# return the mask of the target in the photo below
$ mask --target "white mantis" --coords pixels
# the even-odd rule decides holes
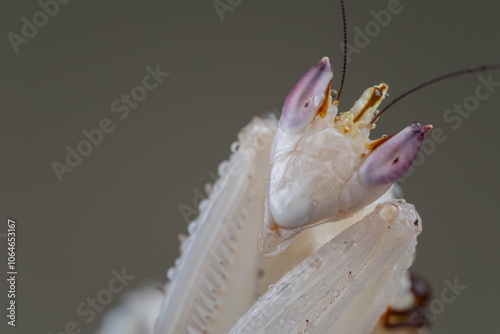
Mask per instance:
[[[408,168],[418,152],[425,134],[431,127],[414,123],[397,134],[372,141],[367,138],[377,117],[377,107],[386,95],[387,85],[383,84],[367,89],[349,112],[338,114],[338,100],[333,102],[330,95],[332,75],[329,59],[325,57],[302,77],[286,99],[280,121],[272,119],[256,119],[239,134],[239,150],[234,152],[229,161],[219,166],[221,178],[215,185],[209,199],[200,204],[201,216],[189,226],[191,236],[182,243],[182,255],[175,268],[169,270],[170,282],[157,325],[157,333],[216,333],[228,331],[237,319],[251,306],[271,277],[284,275],[280,264],[266,269],[266,261],[255,247],[257,231],[264,220],[258,243],[265,255],[277,255],[293,242],[298,233],[313,226],[342,220],[352,225],[352,216],[358,213],[366,214],[370,205],[383,195]],[[415,239],[421,230],[420,218],[411,205],[393,201],[377,207],[359,223],[340,234],[314,253],[324,242],[311,237],[309,241],[297,243],[299,251],[285,252],[279,261],[285,272],[300,259],[307,257],[305,261],[280,280],[276,291],[270,290],[233,329],[233,333],[319,332],[336,329],[343,330],[350,323],[355,332],[363,333],[372,329],[377,319],[394,296],[398,285],[411,262],[416,243]],[[290,302],[318,292],[333,295],[316,297],[309,310],[290,308]],[[365,321],[352,324],[354,313],[364,302],[371,304],[365,312]],[[332,237],[340,232],[331,230],[321,232]],[[315,273],[313,279],[306,283],[308,271]],[[290,288],[290,295],[282,291]]]
[[[219,168],[221,179],[214,185],[209,198],[200,205],[201,216],[189,225],[190,237],[183,242],[181,257],[169,271],[169,283],[156,328],[157,333],[255,333],[337,332],[369,333],[386,307],[398,294],[397,287],[411,263],[417,236],[421,230],[421,221],[413,207],[401,201],[391,200],[394,192],[389,188],[407,169],[418,152],[424,136],[431,126],[414,123],[395,135],[372,141],[368,139],[369,132],[378,116],[377,108],[386,95],[387,85],[381,84],[367,89],[349,111],[339,113],[337,101],[330,96],[332,73],[328,58],[323,58],[299,80],[286,99],[280,121],[273,118],[255,119],[239,133],[239,149],[235,149],[228,162],[222,163]],[[258,301],[270,283],[275,283]],[[266,259],[263,254],[274,257]]]

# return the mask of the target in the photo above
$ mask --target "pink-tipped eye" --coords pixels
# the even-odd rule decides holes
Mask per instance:
[[[359,170],[362,181],[367,185],[374,186],[393,183],[399,179],[409,168],[415,159],[422,145],[426,133],[433,128],[431,125],[422,125],[415,121],[412,125],[405,128],[401,131],[389,137],[374,149],[365,160]]]
[[[328,57],[324,57],[315,65],[297,82],[288,95],[284,103],[282,111],[281,122],[284,130],[289,133],[293,134],[301,132],[314,118],[318,112],[328,100],[333,74],[332,68]]]

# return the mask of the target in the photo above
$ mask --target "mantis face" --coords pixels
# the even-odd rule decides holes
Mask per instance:
[[[415,122],[398,133],[375,140],[369,140],[369,134],[377,115],[377,108],[386,95],[389,86],[383,83],[367,89],[350,110],[342,113],[338,113],[338,100],[333,101],[330,95],[333,72],[328,58],[324,57],[304,75],[292,89],[285,101],[271,151],[271,169],[266,197],[266,211],[263,228],[259,240],[259,248],[267,255],[275,254],[285,249],[295,235],[303,230],[322,223],[342,220],[362,209],[385,193],[408,169],[419,151],[425,135],[433,127]]]

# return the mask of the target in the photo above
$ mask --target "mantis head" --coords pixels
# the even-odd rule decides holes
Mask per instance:
[[[408,169],[416,157],[426,134],[432,127],[415,122],[397,133],[374,140],[369,140],[369,134],[377,117],[377,108],[387,94],[388,86],[383,83],[367,89],[349,111],[338,113],[338,100],[333,100],[330,93],[333,73],[329,59],[325,56],[305,74],[291,90],[284,103],[282,115],[277,128],[271,152],[271,169],[266,196],[266,211],[264,225],[260,235],[259,248],[269,255],[282,251],[300,231],[322,223],[341,220],[357,212],[376,200],[390,188]]]

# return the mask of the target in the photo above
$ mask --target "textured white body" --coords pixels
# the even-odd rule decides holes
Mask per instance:
[[[205,334],[234,333],[344,333],[365,334],[370,332],[384,310],[394,298],[405,291],[398,288],[406,269],[411,265],[417,237],[421,230],[421,222],[413,206],[402,201],[391,200],[396,192],[392,189],[378,200],[347,219],[334,223],[328,223],[303,231],[287,250],[271,258],[265,258],[257,248],[257,235],[262,223],[271,144],[277,122],[276,118],[260,119],[256,118],[239,133],[239,149],[234,151],[229,160],[219,166],[220,178],[215,184],[209,198],[200,204],[201,215],[188,227],[190,236],[183,242],[181,256],[169,271],[170,282],[166,285],[164,298],[160,305],[161,292],[149,289],[137,292],[116,310],[107,316],[100,331],[108,334],[131,333],[152,334],[152,319],[159,315],[154,325],[156,334],[175,333],[201,333]],[[377,333],[385,333],[384,328],[379,326]]]
[[[396,292],[398,285],[407,269],[411,265],[416,244],[416,237],[421,231],[420,220],[412,205],[398,199],[381,204],[361,221],[350,227],[334,238],[295,267],[269,289],[233,328],[230,334],[299,333],[370,333]]]
[[[182,253],[174,268],[169,270],[170,279],[156,325],[155,334],[178,333],[226,333],[247,312],[244,318],[232,329],[232,333],[295,333],[304,328],[303,316],[313,314],[307,327],[310,332],[327,333],[325,328],[336,328],[338,333],[367,333],[366,329],[372,327],[392,298],[401,277],[411,263],[416,237],[421,225],[413,226],[416,213],[411,205],[401,203],[385,204],[390,207],[398,206],[397,214],[388,209],[381,208],[360,223],[356,222],[375,207],[376,202],[345,221],[324,225],[305,231],[288,250],[272,258],[265,258],[256,246],[264,210],[264,196],[269,168],[269,156],[277,119],[255,119],[241,131],[239,137],[240,149],[232,154],[228,162],[223,162],[220,167],[221,178],[217,181],[209,198],[200,204],[201,215],[189,228],[190,236],[182,245]],[[331,284],[343,292],[336,297],[332,309],[318,293],[319,282]],[[248,311],[270,284],[281,278],[280,282]],[[299,307],[308,296],[318,296],[316,300],[309,299],[307,313],[296,315],[306,309]],[[293,286],[284,300],[280,287]],[[392,192],[388,192],[381,200],[392,198]],[[331,322],[341,313],[343,321]],[[345,241],[353,247],[339,248]],[[345,233],[336,236],[354,223]],[[347,274],[349,270],[355,274],[351,277]],[[351,320],[359,327],[351,327]],[[312,253],[326,243],[318,252]],[[360,317],[360,312],[369,315]],[[296,266],[304,258],[303,264]],[[254,326],[259,323],[264,327]]]
[[[269,200],[270,209],[278,225],[282,227],[293,228],[302,226],[308,222],[317,222],[328,216],[331,221],[342,219],[364,207],[368,203],[360,203],[360,198],[369,190],[359,180],[357,174],[353,175],[353,171],[357,171],[361,161],[360,156],[367,151],[366,145],[368,141],[369,129],[362,129],[358,136],[351,136],[345,133],[341,127],[336,127],[334,121],[338,108],[332,105],[324,119],[317,119],[306,127],[305,133],[297,134],[288,134],[282,129],[281,124],[277,128],[275,144],[271,154],[272,158],[271,163],[273,167],[270,175]],[[296,193],[298,196],[289,196]],[[290,221],[294,224],[286,224]]]

